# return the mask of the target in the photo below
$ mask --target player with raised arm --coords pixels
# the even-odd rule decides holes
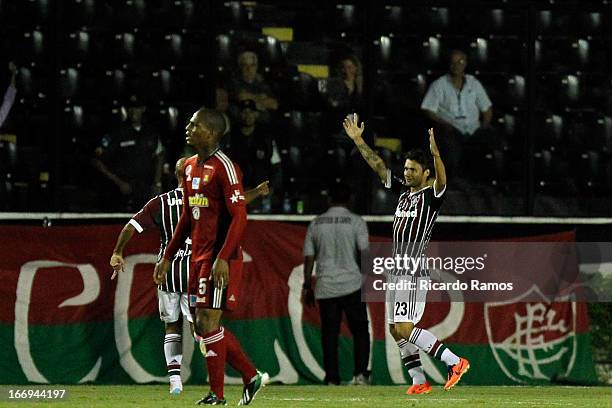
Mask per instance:
[[[393,223],[393,257],[408,255],[411,259],[420,260],[430,239],[433,227],[443,201],[446,188],[446,172],[435,140],[433,128],[428,130],[431,156],[422,150],[411,150],[406,155],[403,178],[395,177],[387,167],[384,162],[363,140],[364,123],[358,124],[358,118],[355,113],[344,120],[343,126],[347,134],[353,141],[363,157],[377,174],[386,187],[400,193]],[[423,315],[425,307],[427,291],[422,289],[419,284],[419,280],[429,280],[429,271],[419,268],[408,273],[395,269],[389,272],[387,278],[387,283],[399,283],[407,280],[414,289],[402,290],[386,290],[386,314],[390,332],[397,343],[403,363],[407,368],[414,384],[407,390],[406,394],[423,394],[431,392],[431,387],[425,376],[419,357],[419,349],[444,362],[448,368],[448,375],[444,390],[450,390],[470,368],[468,360],[457,356],[430,332],[417,326]],[[430,177],[433,169],[434,176],[433,183]]]
[[[171,260],[188,234],[192,240],[192,274],[189,286],[189,296],[190,306],[195,307],[195,330],[202,338],[210,381],[211,391],[197,403],[208,405],[225,405],[224,392],[224,369],[226,361],[241,374],[244,383],[243,394],[238,404],[247,406],[268,380],[268,375],[258,371],[243,351],[239,343],[232,333],[221,325],[220,321],[223,310],[233,310],[237,304],[242,271],[242,250],[240,245],[247,220],[241,170],[219,149],[219,141],[225,130],[225,120],[219,112],[202,108],[193,114],[186,128],[186,139],[188,144],[194,147],[197,154],[186,160],[184,179],[184,204],[180,220],[162,258],[155,267],[154,280],[159,284],[170,270]]]
[[[186,238],[182,247],[176,254],[172,261],[171,273],[157,286],[158,302],[160,318],[165,324],[164,351],[167,367],[171,394],[180,394],[183,388],[180,373],[182,358],[181,316],[188,319],[193,333],[193,320],[189,309],[187,293],[190,271],[189,264],[191,260],[191,238]],[[124,249],[133,236],[135,232],[141,233],[152,228],[158,228],[160,233],[160,246],[158,258],[162,256],[178,223],[183,203],[183,175],[186,158],[180,158],[175,165],[175,175],[178,181],[177,188],[153,198],[137,213],[130,220],[124,227],[119,235],[109,263],[114,271],[111,279],[115,279],[119,273],[123,272],[125,262],[123,256]],[[246,202],[248,203],[260,196],[269,195],[268,180],[246,193]]]

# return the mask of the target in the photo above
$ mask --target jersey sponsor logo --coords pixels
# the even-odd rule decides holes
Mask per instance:
[[[176,254],[175,257],[175,259],[179,259],[184,257],[191,256],[191,252],[192,253],[190,249],[187,250],[183,249],[179,249]]]
[[[192,181],[192,189],[196,190],[199,189],[200,183],[200,178],[198,177],[194,177]]]
[[[197,194],[189,197],[189,206],[192,207],[208,207],[209,205],[209,199],[201,194]]]
[[[412,217],[413,218],[417,216],[417,211],[418,210],[414,209],[409,211],[403,210],[396,210],[395,215],[395,217],[402,218],[408,218]]]
[[[234,192],[230,198],[230,200],[232,203],[236,203],[240,200],[245,200],[245,199],[244,195],[241,195],[239,190],[234,190]]]
[[[174,198],[168,198],[167,201],[168,206],[181,205],[183,204],[182,199],[178,199],[173,197]]]
[[[192,215],[194,220],[199,220],[200,216],[200,211],[199,207],[193,207],[192,210]]]
[[[192,179],[191,175],[193,167],[191,166],[193,165],[188,165],[185,169],[186,181],[191,181]]]

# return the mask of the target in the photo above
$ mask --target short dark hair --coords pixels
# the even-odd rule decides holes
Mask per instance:
[[[349,189],[346,185],[342,184],[336,184],[331,187],[330,195],[331,203],[334,204],[348,204],[350,200],[351,193]]]
[[[203,107],[198,110],[198,115],[205,126],[214,133],[220,138],[224,134],[226,127],[226,123],[224,118],[222,114],[217,111]]]
[[[433,176],[433,160],[432,155],[422,149],[414,149],[407,152],[405,156],[405,160],[411,160],[416,162],[420,164],[423,169],[423,171],[428,170],[430,171],[430,176]]]

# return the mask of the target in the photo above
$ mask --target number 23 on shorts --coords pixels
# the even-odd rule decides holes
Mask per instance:
[[[406,316],[408,311],[407,310],[407,302],[395,302],[395,315],[404,316]]]

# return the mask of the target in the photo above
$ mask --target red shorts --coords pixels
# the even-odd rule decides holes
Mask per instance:
[[[243,260],[229,260],[229,283],[225,288],[221,289],[215,288],[211,275],[212,269],[212,261],[207,261],[191,262],[189,289],[189,306],[192,308],[199,308],[229,310],[230,311],[235,309],[237,305],[240,285],[242,277]]]

